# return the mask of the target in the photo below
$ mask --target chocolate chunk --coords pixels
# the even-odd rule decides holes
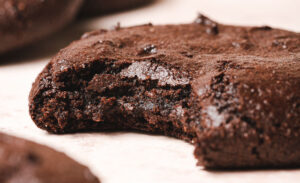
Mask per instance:
[[[209,26],[214,25],[217,23],[204,15],[199,13],[198,16],[194,22],[197,24],[205,25]]]
[[[217,35],[219,33],[218,24],[214,21],[210,19],[202,14],[199,14],[195,21],[193,21],[197,24],[200,24],[205,26],[207,27],[206,29],[206,33],[209,34]]]
[[[268,26],[263,26],[259,27],[254,27],[250,30],[254,31],[258,31],[261,30],[265,31],[272,30],[272,28]]]
[[[150,44],[145,46],[141,49],[140,50],[138,54],[139,55],[153,54],[157,53],[157,49],[155,45],[151,44],[153,45]]]

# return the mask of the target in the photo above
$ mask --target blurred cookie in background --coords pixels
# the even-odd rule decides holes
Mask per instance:
[[[85,0],[85,1],[82,8],[81,13],[82,16],[89,16],[98,15],[102,14],[109,13],[122,10],[133,8],[140,6],[145,5],[149,3],[155,1],[153,0]]]
[[[78,11],[82,4],[82,0],[0,0],[0,54],[10,51],[17,48],[23,47],[28,44],[36,41],[48,35],[57,31],[63,27],[71,21],[76,15]]]
[[[23,182],[30,183],[77,183],[99,183],[99,180],[92,174],[88,168],[80,164],[68,157],[64,154],[56,151],[45,146],[34,143],[26,140],[0,133],[0,183],[19,183]]]

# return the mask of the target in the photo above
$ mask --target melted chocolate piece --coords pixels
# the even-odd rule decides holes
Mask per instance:
[[[155,45],[151,44],[153,45],[147,45],[140,50],[138,54],[139,55],[153,54],[157,53],[157,49]]]
[[[209,34],[217,35],[219,33],[218,24],[216,22],[201,14],[200,13],[194,22],[197,24],[205,25],[207,27],[206,29],[206,33]]]

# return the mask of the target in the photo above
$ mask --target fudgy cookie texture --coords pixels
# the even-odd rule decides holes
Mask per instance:
[[[258,27],[244,27],[219,24],[200,14],[195,22],[190,24],[154,26],[150,24],[126,28],[118,28],[112,31],[100,30],[88,33],[59,52],[49,63],[39,75],[33,85],[30,95],[30,114],[37,126],[53,133],[65,133],[83,131],[124,130],[135,130],[172,136],[194,143],[196,147],[195,155],[200,165],[210,168],[240,168],[285,167],[300,166],[300,34],[266,26]]]
[[[72,20],[81,6],[82,0],[0,0],[0,39],[1,37],[0,46],[0,54],[11,50],[17,48],[21,47],[40,39],[47,35],[56,31],[61,28]]]
[[[113,12],[128,9],[133,8],[147,4],[155,0],[108,0],[110,1],[104,0],[85,0],[83,6],[81,10],[81,15],[86,16],[100,15],[101,14]]]
[[[87,167],[83,166],[66,156],[65,154],[57,152],[45,146],[34,143],[26,140],[0,133],[0,182],[3,183],[58,183],[99,183],[98,179],[91,173]]]

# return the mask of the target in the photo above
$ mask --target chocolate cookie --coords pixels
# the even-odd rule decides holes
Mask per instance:
[[[300,38],[300,34],[268,27],[246,27],[221,25],[201,15],[193,24],[155,26],[151,24],[108,31],[100,30],[83,35],[81,40],[74,42],[55,56],[36,79],[30,94],[30,114],[37,126],[53,133],[64,133],[82,131],[124,130],[135,130],[172,136],[194,143],[196,147],[195,155],[201,165],[211,168],[291,167],[300,165]]]
[[[57,152],[45,146],[41,145],[22,139],[14,137],[0,133],[0,182],[3,183],[22,182],[31,183],[35,182],[52,183],[71,183],[99,183],[98,179],[93,175],[91,173],[87,167],[83,166],[66,156],[65,154]]]
[[[0,46],[0,54],[11,50],[17,48],[24,46],[56,31],[71,21],[76,14],[83,0],[0,0],[0,35],[1,39]]]
[[[96,15],[118,11],[132,8],[136,7],[149,3],[154,0],[108,0],[110,1],[104,0],[85,0],[81,12],[81,14],[87,16]]]

